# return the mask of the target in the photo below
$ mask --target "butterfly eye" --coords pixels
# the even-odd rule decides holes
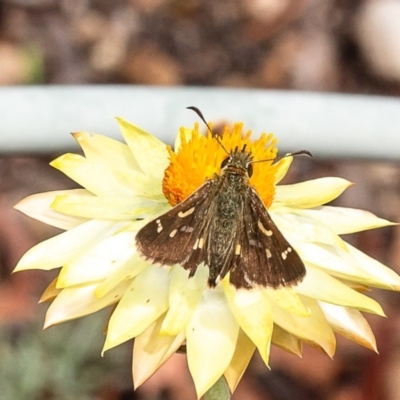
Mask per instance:
[[[227,166],[228,163],[230,159],[230,157],[228,157],[222,161],[221,165],[221,169],[222,169]]]
[[[249,164],[247,167],[247,173],[249,177],[251,177],[253,173],[253,169],[252,164]]]

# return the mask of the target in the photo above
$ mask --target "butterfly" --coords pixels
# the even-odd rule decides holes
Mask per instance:
[[[255,188],[248,185],[252,172],[253,157],[244,145],[241,149],[237,147],[227,154],[221,165],[221,172],[208,180],[186,199],[164,214],[156,218],[140,229],[136,236],[136,243],[139,253],[151,262],[169,266],[179,264],[193,276],[200,265],[203,264],[209,267],[208,285],[213,288],[229,273],[229,281],[236,288],[270,287],[275,288],[294,285],[302,280],[306,272],[304,264],[300,257],[275,225]],[[205,123],[204,117],[196,107],[189,107],[199,113]],[[293,154],[311,154],[305,150]]]

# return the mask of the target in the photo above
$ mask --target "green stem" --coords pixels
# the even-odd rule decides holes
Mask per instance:
[[[225,379],[222,375],[217,382],[206,392],[204,396],[204,400],[230,400],[231,398],[231,394],[229,388]]]

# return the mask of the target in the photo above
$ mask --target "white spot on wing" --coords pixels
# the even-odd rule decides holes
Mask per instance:
[[[287,255],[292,251],[292,248],[290,247],[288,247],[285,251],[281,253],[281,256],[283,260],[286,260],[287,259]]]
[[[241,251],[241,245],[239,244],[237,244],[235,248],[235,255],[240,255]]]
[[[191,208],[185,212],[181,211],[178,214],[178,215],[180,218],[184,218],[190,215],[194,212],[195,208],[196,207],[193,207]]]
[[[253,285],[253,283],[250,279],[247,273],[245,271],[243,276],[244,278],[244,279],[246,282],[247,283],[251,286]]]
[[[179,229],[183,232],[190,233],[194,231],[194,228],[186,225],[183,226]]]
[[[172,238],[176,235],[177,231],[177,229],[174,229],[174,230],[170,232],[169,236]]]
[[[266,252],[267,258],[271,258],[272,256],[271,251],[268,249],[266,249]]]
[[[272,230],[269,230],[265,228],[263,224],[262,224],[260,220],[258,220],[258,226],[261,231],[261,232],[270,237],[270,236],[274,235],[273,234]]]
[[[249,243],[252,246],[261,248],[262,246],[261,242],[251,239],[250,238]]]

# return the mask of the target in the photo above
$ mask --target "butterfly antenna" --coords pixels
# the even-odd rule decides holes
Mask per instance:
[[[272,159],[268,159],[262,160],[252,161],[251,164],[256,163],[264,162],[269,161],[278,161],[284,158],[291,156],[306,155],[312,158],[313,158],[312,153],[306,150],[301,150],[291,153],[289,153],[285,155],[280,157],[276,157]]]
[[[230,154],[226,149],[222,143],[218,135],[214,135],[210,127],[206,121],[200,109],[194,106],[188,106],[190,107],[185,107],[195,112],[200,118],[204,123],[208,129],[210,133],[214,136],[222,148],[228,155]]]

